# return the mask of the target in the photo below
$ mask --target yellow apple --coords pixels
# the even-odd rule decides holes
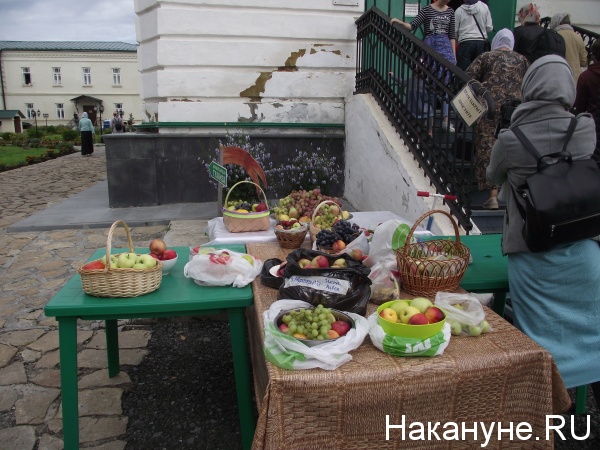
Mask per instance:
[[[242,255],[242,258],[249,262],[252,267],[254,265],[254,261],[253,257],[247,254],[243,254],[245,255]]]
[[[420,313],[420,310],[413,306],[408,306],[402,310],[400,314],[400,321],[405,324],[408,324],[409,321],[412,316],[416,314]]]
[[[390,308],[385,308],[380,312],[380,316],[384,319],[389,321],[393,323],[397,323],[398,321],[398,317],[396,311]]]
[[[399,317],[401,312],[404,308],[410,306],[410,304],[409,300],[398,300],[391,304],[390,307],[392,309],[396,312]]]

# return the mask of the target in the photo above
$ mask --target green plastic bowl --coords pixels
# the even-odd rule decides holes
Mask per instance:
[[[413,338],[425,339],[434,336],[442,330],[446,321],[446,318],[439,322],[433,324],[419,325],[412,325],[401,323],[394,323],[384,319],[379,315],[381,311],[399,300],[393,300],[388,302],[387,302],[380,305],[377,310],[377,317],[378,323],[388,335]]]

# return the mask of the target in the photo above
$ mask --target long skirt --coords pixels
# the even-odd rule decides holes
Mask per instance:
[[[584,240],[539,253],[516,253],[508,255],[508,269],[510,293],[515,319],[515,326],[552,354],[566,387],[570,388],[595,382],[600,380],[600,246],[598,242],[590,240]]]
[[[85,155],[92,154],[94,150],[93,149],[93,135],[91,131],[81,131],[81,151],[82,155]]]

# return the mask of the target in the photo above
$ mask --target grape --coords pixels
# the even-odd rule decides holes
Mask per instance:
[[[287,334],[291,335],[295,333],[300,333],[304,334],[310,339],[325,340],[329,339],[328,332],[331,328],[331,323],[335,322],[335,318],[331,313],[331,308],[326,308],[322,305],[319,305],[313,310],[304,309],[291,311],[282,317],[282,322],[288,324],[288,329]]]

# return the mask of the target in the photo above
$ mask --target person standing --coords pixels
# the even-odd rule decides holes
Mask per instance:
[[[492,48],[490,52],[486,52],[478,56],[472,64],[467,68],[466,73],[479,82],[490,92],[495,102],[496,117],[500,117],[500,109],[507,99],[521,97],[521,84],[524,76],[529,66],[528,60],[523,56],[513,51],[514,40],[511,30],[503,29],[497,33],[492,41]],[[490,159],[492,148],[496,140],[494,136],[497,122],[489,119],[484,115],[477,124],[475,138],[476,157],[475,172],[478,184],[478,189],[482,191],[488,191],[488,197],[483,205],[484,209],[498,209],[498,186],[492,184],[487,180],[486,172]]]
[[[600,160],[600,39],[596,39],[593,43],[590,49],[592,60],[592,64],[581,75],[577,83],[576,92],[576,97],[574,105],[575,110],[579,113],[586,112],[590,113],[594,117],[596,124],[596,148],[595,157]]]
[[[92,123],[88,116],[87,112],[83,112],[78,124],[78,128],[80,132],[81,140],[81,150],[82,156],[91,156],[94,150],[93,148],[95,131]]]
[[[515,28],[513,32],[515,42],[514,47],[514,51],[523,55],[532,63],[540,57],[550,54],[555,54],[564,57],[566,56],[566,48],[564,40],[559,34],[540,25],[540,15],[537,5],[530,3],[521,8],[518,13],[518,19],[521,24],[521,26]]]
[[[124,131],[124,126],[123,119],[119,116],[117,112],[113,112],[113,117],[111,120],[111,133],[123,133]]]
[[[421,9],[416,17],[411,23],[405,22],[395,18],[391,18],[391,24],[398,23],[408,30],[413,31],[423,25],[424,38],[423,42],[436,51],[453,64],[456,64],[456,34],[454,10],[447,6],[450,0],[437,0],[435,3],[427,5]],[[448,120],[449,110],[448,102],[443,100],[442,110],[443,120],[442,127],[445,131],[454,132],[455,130]]]
[[[591,384],[597,403],[600,407],[600,334],[598,326],[600,319],[600,244],[595,240],[587,239],[554,247],[546,251],[531,253],[523,236],[523,220],[519,208],[525,208],[525,200],[515,192],[527,178],[537,172],[537,162],[511,130],[517,125],[541,155],[547,155],[561,151],[567,138],[567,130],[575,116],[568,111],[575,99],[575,86],[570,68],[564,57],[549,55],[538,59],[528,69],[522,83],[522,102],[512,115],[510,128],[501,131],[493,148],[486,176],[492,184],[504,183],[500,194],[506,198],[507,206],[502,235],[502,251],[508,258],[508,276],[515,326],[551,353],[566,387],[571,388]],[[589,159],[595,147],[594,121],[588,113],[577,115],[574,132],[566,148],[574,160]]]
[[[490,12],[488,6],[484,3],[478,0],[464,0],[464,4],[459,7],[455,13],[455,20],[456,32],[458,43],[458,48],[456,56],[457,60],[457,66],[465,71],[475,58],[484,52],[484,45],[488,38],[488,33],[493,30],[493,24]]]
[[[553,30],[562,36],[565,42],[566,50],[566,59],[570,66],[573,73],[574,79],[576,84],[583,70],[582,68],[587,67],[588,63],[587,56],[587,52],[582,37],[574,31],[570,23],[570,14],[562,12],[554,15],[551,19],[549,25],[549,29]]]

